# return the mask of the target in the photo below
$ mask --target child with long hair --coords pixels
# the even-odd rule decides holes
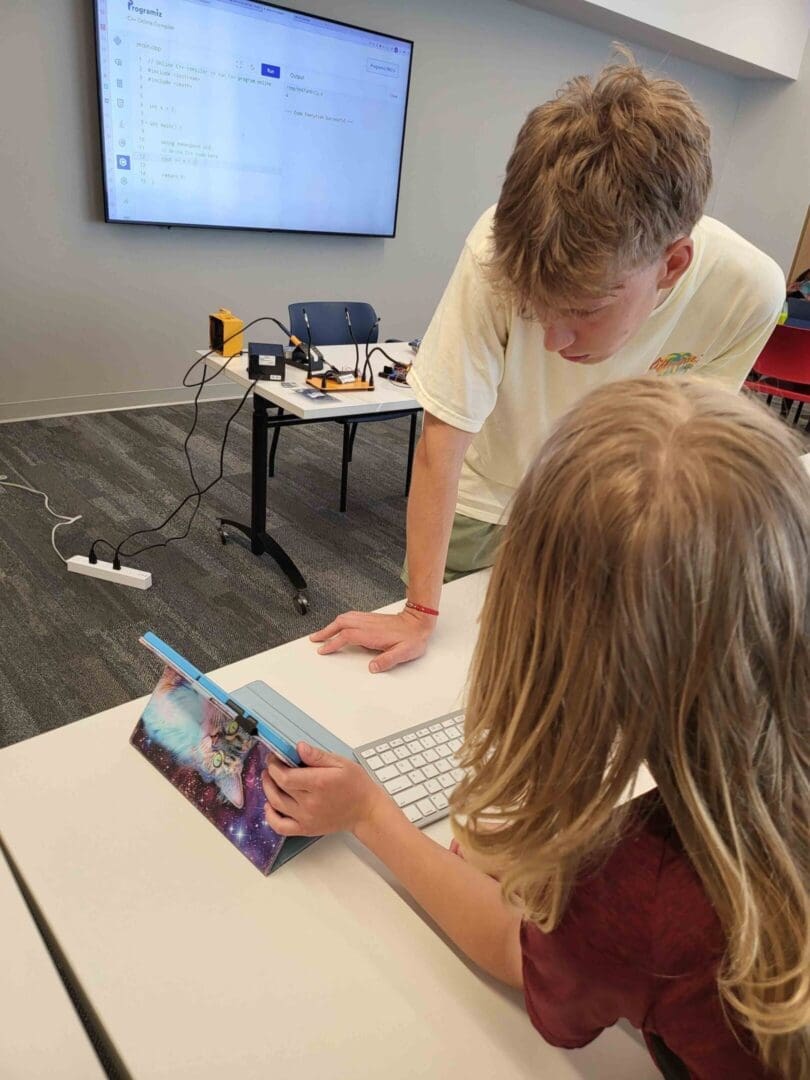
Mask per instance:
[[[267,823],[286,836],[350,830],[391,869],[444,931],[482,968],[524,991],[530,1019],[548,1041],[567,1048],[584,1045],[622,1016],[642,1030],[652,1055],[666,1077],[808,1080],[810,1071],[810,484],[789,430],[757,405],[705,382],[648,377],[605,386],[588,395],[554,430],[517,492],[489,584],[470,681],[460,762],[466,773],[450,802],[462,859],[420,833],[360,767],[301,743],[303,770],[272,763],[264,777]],[[644,763],[657,784],[653,791],[618,805]]]

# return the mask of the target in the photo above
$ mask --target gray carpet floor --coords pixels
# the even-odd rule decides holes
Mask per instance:
[[[404,555],[405,477],[409,420],[360,425],[350,468],[348,513],[338,512],[342,427],[332,422],[282,430],[274,477],[268,481],[268,530],[297,562],[309,585],[309,613],[302,617],[293,604],[293,589],[272,559],[258,558],[237,540],[221,545],[216,518],[250,519],[250,406],[248,402],[230,427],[223,480],[205,497],[188,537],[124,562],[153,573],[152,589],[141,591],[68,573],[50,545],[51,519],[40,496],[0,487],[0,747],[22,740],[147,693],[157,678],[154,660],[137,638],[149,628],[206,671],[312,632],[346,609],[373,609],[403,596],[399,574]],[[0,474],[48,493],[54,511],[83,519],[57,531],[56,542],[64,555],[87,554],[91,540],[99,536],[117,542],[134,529],[158,524],[192,488],[181,448],[193,413],[186,405],[65,417],[0,425]],[[201,404],[200,418],[189,448],[201,485],[217,476],[222,432],[236,402]],[[189,519],[190,505],[178,519],[181,533]],[[161,537],[139,537],[137,547]]]

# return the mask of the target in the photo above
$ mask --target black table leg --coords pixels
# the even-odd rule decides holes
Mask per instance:
[[[308,608],[307,585],[306,581],[293,561],[280,545],[267,533],[266,512],[268,454],[268,418],[267,413],[270,403],[259,394],[253,393],[251,456],[251,522],[249,526],[229,519],[220,519],[220,537],[225,544],[229,537],[226,526],[236,529],[249,539],[251,551],[258,556],[266,554],[274,559],[296,590],[295,602],[301,614],[305,614]]]
[[[268,471],[268,477],[274,477],[275,471],[275,460],[278,442],[280,434],[280,425],[274,428],[273,436],[270,448]],[[279,406],[277,410],[277,415],[280,416],[283,414],[283,409]]]

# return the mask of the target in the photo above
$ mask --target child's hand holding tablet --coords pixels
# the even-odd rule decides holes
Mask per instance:
[[[266,796],[265,819],[274,831],[286,836],[318,836],[343,831],[354,832],[378,816],[380,807],[389,804],[399,814],[398,809],[382,788],[374,782],[362,767],[342,756],[299,742],[296,748],[304,768],[292,768],[272,754],[268,756],[266,768],[262,775],[262,785]]]

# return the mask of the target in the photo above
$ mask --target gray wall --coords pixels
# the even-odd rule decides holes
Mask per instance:
[[[116,225],[103,223],[91,0],[0,0],[0,193],[0,289],[3,329],[0,339],[0,420],[188,399],[179,382],[197,347],[206,343],[208,313],[223,304],[247,319],[263,314],[286,312],[287,301],[309,297],[369,299],[383,316],[383,336],[410,337],[423,331],[472,222],[497,196],[507,155],[524,114],[573,73],[596,70],[610,55],[608,36],[505,0],[299,0],[301,8],[414,39],[415,49],[397,238],[382,240]],[[729,144],[741,92],[750,93],[737,78],[638,48],[638,58],[683,80],[706,108],[714,128],[714,150],[721,191],[732,190]],[[772,250],[764,215],[773,209],[769,204],[740,207],[733,223]]]
[[[744,83],[741,88],[740,105],[722,177],[716,191],[715,213],[731,227],[745,233],[750,240],[771,254],[787,273],[791,265],[810,201],[810,44],[805,51],[800,77],[795,83],[784,83],[778,80]]]

